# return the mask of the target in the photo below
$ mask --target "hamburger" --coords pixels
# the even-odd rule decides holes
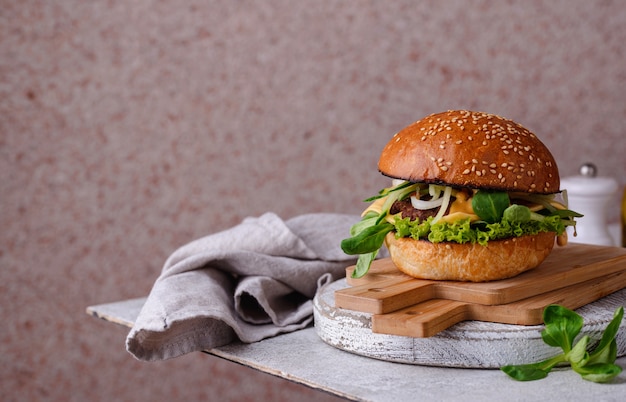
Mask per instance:
[[[383,245],[388,248],[390,257],[399,270],[412,277],[424,279],[482,282],[509,278],[538,266],[551,252],[555,244],[565,245],[567,241],[566,227],[575,225],[575,218],[583,215],[567,209],[567,193],[560,190],[559,172],[553,156],[536,135],[516,122],[488,113],[459,110],[453,110],[428,116],[406,127],[393,136],[382,151],[378,164],[379,172],[392,179],[391,185],[365,201],[371,203],[362,214],[362,219],[351,228],[350,237],[342,241],[341,246],[346,254],[359,255],[353,277],[364,276]]]

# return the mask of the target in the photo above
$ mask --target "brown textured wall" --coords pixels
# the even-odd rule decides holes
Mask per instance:
[[[329,396],[212,357],[192,355],[162,363],[139,363],[124,351],[125,329],[85,316],[85,306],[146,295],[168,254],[185,242],[238,223],[243,217],[273,211],[286,218],[306,211],[360,212],[361,200],[387,183],[375,171],[379,151],[394,132],[426,114],[453,108],[469,108],[495,113],[514,119],[537,133],[553,151],[564,176],[575,174],[581,162],[596,162],[601,174],[612,175],[626,185],[626,63],[626,9],[621,1],[308,1],[70,1],[3,0],[0,5],[0,363],[0,400],[91,400],[198,399],[243,400],[318,400]],[[608,215],[617,219],[617,206]]]

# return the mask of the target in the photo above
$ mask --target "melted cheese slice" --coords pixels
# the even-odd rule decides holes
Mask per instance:
[[[455,200],[451,203],[449,213],[441,218],[441,222],[442,221],[450,223],[460,220],[469,218],[471,223],[480,219],[474,212],[472,206],[471,197],[468,197],[465,192],[460,191],[455,194]]]
[[[362,212],[361,217],[365,216],[368,212],[372,211],[378,213],[376,214],[380,214],[382,211],[382,206],[387,198],[388,197],[383,197],[376,200],[372,203]]]

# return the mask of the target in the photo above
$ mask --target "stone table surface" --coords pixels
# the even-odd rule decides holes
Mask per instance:
[[[569,369],[556,369],[546,379],[530,382],[515,382],[499,370],[446,368],[411,365],[382,361],[342,351],[326,344],[318,336],[314,327],[304,329],[250,344],[234,343],[205,352],[261,371],[282,378],[350,400],[361,401],[395,401],[433,400],[442,401],[475,400],[521,401],[532,400],[605,401],[622,401],[626,392],[626,372],[621,373],[611,384],[597,384],[582,380],[579,375]],[[131,327],[146,299],[139,298],[87,307],[87,313],[111,322]],[[622,357],[616,361],[621,367],[626,367],[626,358]]]

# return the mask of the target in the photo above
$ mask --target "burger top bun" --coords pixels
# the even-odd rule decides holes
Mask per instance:
[[[558,168],[553,156],[544,144],[529,130],[512,121],[495,115],[479,112],[455,110],[431,115],[410,125],[399,132],[393,137],[382,151],[378,167],[381,173],[387,176],[410,181],[513,192],[517,191],[521,192],[547,194],[559,192],[560,182]]]

